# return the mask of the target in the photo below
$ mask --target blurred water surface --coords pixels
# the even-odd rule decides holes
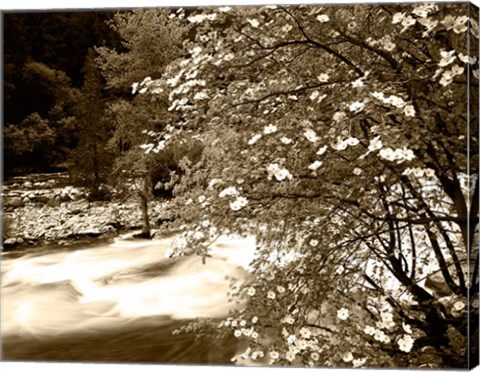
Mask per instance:
[[[158,240],[133,240],[129,234],[116,238],[113,242],[103,241],[77,243],[70,246],[58,246],[52,245],[2,253],[1,270],[1,316],[2,360],[48,360],[118,362],[147,362],[205,364],[228,364],[237,347],[235,340],[196,339],[194,334],[171,335],[173,330],[195,318],[224,318],[234,306],[227,298],[228,282],[226,276],[242,279],[247,273],[246,269],[253,256],[255,240],[224,237],[213,246],[212,256],[204,265],[199,257],[168,258],[168,254],[175,237]]]

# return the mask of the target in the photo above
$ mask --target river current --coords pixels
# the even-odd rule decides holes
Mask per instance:
[[[249,262],[253,259],[255,238],[223,237],[216,242],[205,264],[197,256],[169,258],[168,254],[176,237],[157,240],[135,240],[128,234],[111,241],[101,241],[61,246],[52,245],[2,253],[1,268],[1,314],[2,360],[51,360],[80,361],[190,363],[228,364],[237,347],[235,340],[196,339],[195,334],[172,335],[172,331],[196,318],[224,318],[234,308],[234,302],[229,302],[227,294],[229,283],[227,277],[241,279],[246,275]]]

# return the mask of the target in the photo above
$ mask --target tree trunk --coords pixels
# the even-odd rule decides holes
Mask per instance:
[[[148,211],[148,202],[150,194],[150,185],[149,180],[147,175],[143,181],[143,189],[140,193],[140,199],[142,215],[142,226],[141,237],[150,239],[151,235],[151,230]]]
[[[93,191],[94,195],[98,195],[99,191],[100,182],[99,167],[97,149],[97,145],[95,144],[93,148],[93,169],[94,173],[93,186]]]
[[[141,200],[142,220],[142,230],[141,234],[145,236],[150,237],[150,225],[148,211],[148,201],[144,194],[142,192],[141,196]]]

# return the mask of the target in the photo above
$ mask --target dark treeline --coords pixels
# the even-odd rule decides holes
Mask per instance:
[[[118,36],[106,23],[115,13],[114,11],[102,12],[39,13],[6,13],[3,17],[4,41],[3,39],[5,82],[5,123],[16,123],[32,112],[33,108],[40,107],[40,112],[49,109],[39,104],[48,99],[41,91],[26,93],[34,88],[29,84],[31,77],[26,75],[25,67],[29,63],[36,62],[41,63],[58,72],[64,72],[70,80],[72,87],[81,87],[85,73],[83,68],[88,49],[97,46],[119,46]],[[37,99],[33,101],[28,100],[34,93]]]
[[[4,95],[4,166],[5,176],[19,173],[54,170],[65,166],[71,151],[78,143],[78,127],[77,114],[82,88],[86,76],[85,65],[89,51],[96,46],[119,47],[119,37],[106,23],[115,14],[114,10],[94,12],[44,13],[7,13],[3,15]]]

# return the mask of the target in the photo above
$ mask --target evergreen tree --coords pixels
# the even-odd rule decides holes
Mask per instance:
[[[107,144],[112,134],[113,129],[106,111],[107,98],[104,93],[102,77],[95,64],[94,59],[94,50],[90,49],[85,62],[84,69],[85,77],[84,84],[81,91],[81,97],[77,106],[78,134],[78,145],[72,155],[72,163],[69,169],[72,177],[76,183],[86,186],[90,191],[90,196],[94,199],[102,197],[100,187],[102,183],[108,183],[113,161],[112,155],[108,149]]]

